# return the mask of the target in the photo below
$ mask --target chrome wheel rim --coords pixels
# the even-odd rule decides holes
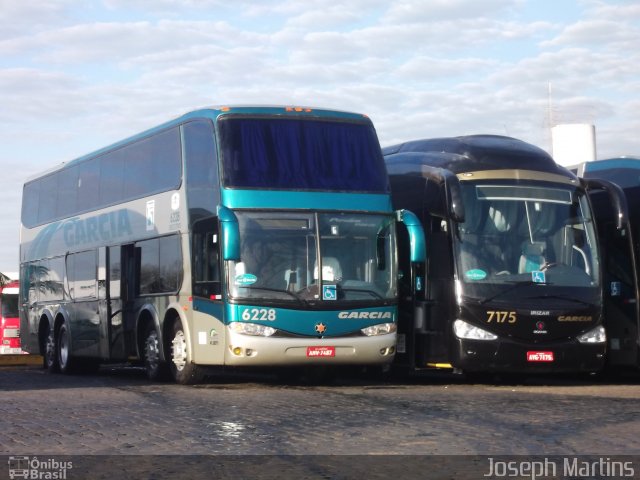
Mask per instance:
[[[172,342],[172,360],[175,366],[178,371],[182,371],[186,365],[187,357],[187,347],[186,340],[183,330],[178,330],[180,331],[176,332],[174,338]]]

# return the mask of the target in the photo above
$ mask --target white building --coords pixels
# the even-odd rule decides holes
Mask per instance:
[[[595,160],[596,154],[595,126],[590,124],[560,124],[551,128],[552,142],[552,155],[557,163],[564,166],[568,166]]]

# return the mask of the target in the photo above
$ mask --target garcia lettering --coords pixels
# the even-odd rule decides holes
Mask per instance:
[[[84,219],[75,218],[64,223],[63,228],[65,244],[69,247],[91,243],[95,243],[111,241],[121,237],[125,237],[132,234],[128,212],[123,209],[116,211],[102,214]]]
[[[338,318],[343,319],[392,319],[392,312],[382,312],[378,311],[370,312],[351,312],[343,311],[338,313]]]

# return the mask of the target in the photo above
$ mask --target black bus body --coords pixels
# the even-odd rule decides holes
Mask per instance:
[[[587,179],[604,179],[614,183],[622,189],[625,195],[628,209],[628,216],[623,229],[619,230],[615,229],[616,213],[607,196],[599,192],[591,193],[591,199],[598,228],[598,234],[602,252],[602,262],[604,293],[604,322],[608,339],[607,367],[611,369],[640,366],[640,302],[638,262],[640,256],[640,159],[631,157],[619,157],[609,159],[587,162],[575,167],[578,175]]]
[[[543,150],[514,138],[485,135],[460,137],[411,141],[383,149],[390,178],[395,208],[410,209],[418,215],[425,229],[428,257],[420,272],[412,271],[402,289],[396,365],[412,368],[444,367],[466,372],[594,372],[603,369],[606,350],[606,337],[603,325],[603,296],[598,245],[587,190],[604,190],[621,219],[626,213],[622,193],[607,181],[584,181],[558,164]],[[408,259],[401,258],[401,271],[410,271]],[[407,284],[415,278],[419,288]]]

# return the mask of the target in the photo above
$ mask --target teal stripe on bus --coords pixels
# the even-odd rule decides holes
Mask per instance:
[[[264,306],[258,306],[226,304],[225,325],[235,321],[264,325],[293,334],[311,337],[318,337],[320,330],[325,337],[341,336],[359,333],[360,329],[377,324],[390,323],[395,323],[397,319],[397,306],[385,306],[355,309],[346,308],[331,310],[301,310]],[[322,323],[321,330],[316,328]]]
[[[392,212],[390,195],[384,194],[351,193],[331,192],[308,192],[223,189],[221,193],[223,205],[229,208],[254,208],[258,207],[264,209],[295,209],[363,211],[376,212]]]

